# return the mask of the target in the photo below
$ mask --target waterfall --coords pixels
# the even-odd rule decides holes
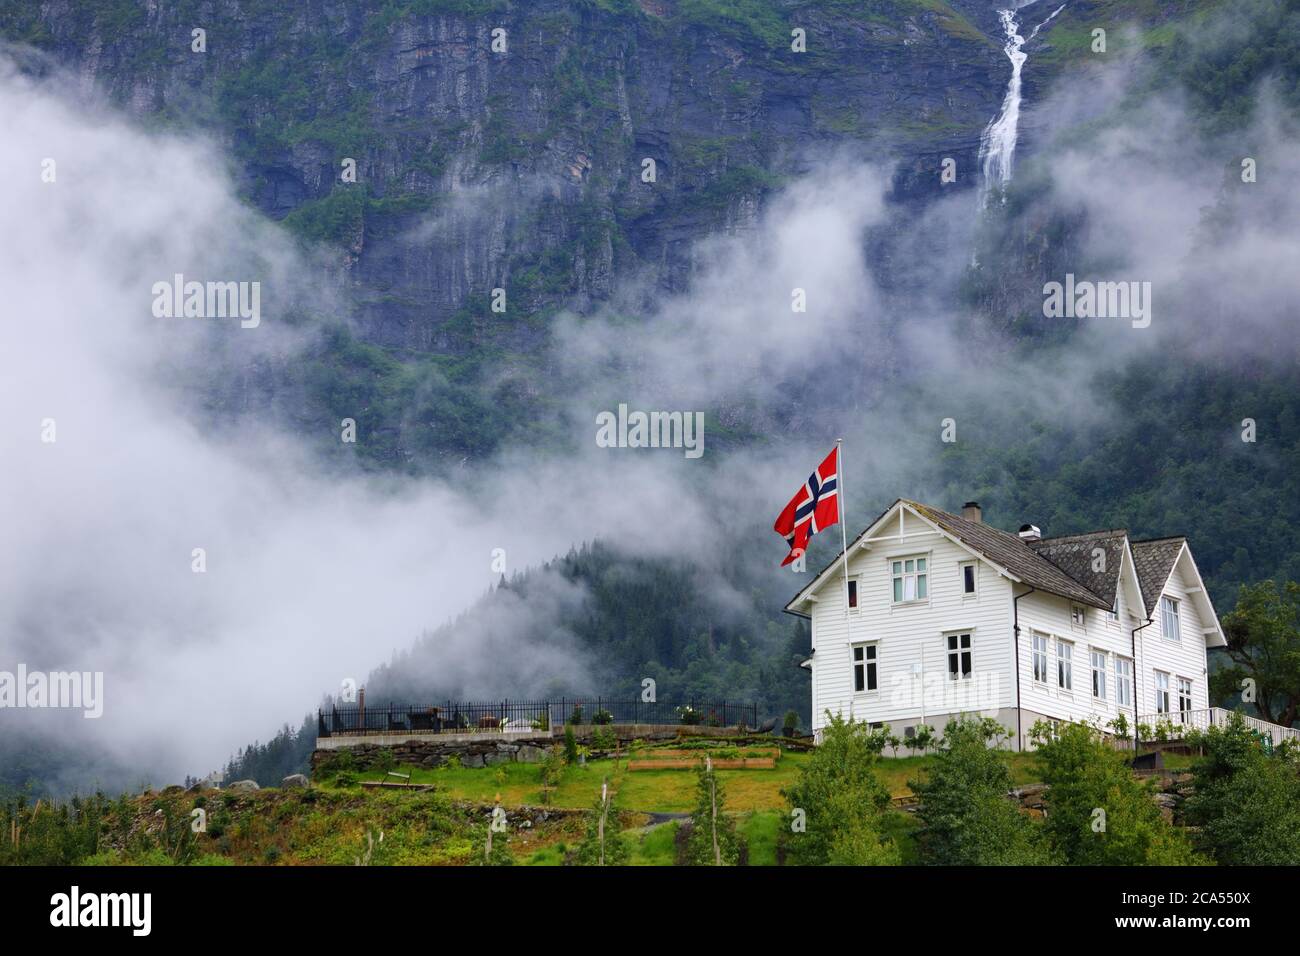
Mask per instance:
[[[1027,38],[1020,34],[1019,11],[1033,4],[1036,0],[1013,1],[1013,6],[997,11],[1006,37],[1004,51],[1012,66],[1012,73],[999,115],[990,122],[981,137],[980,156],[983,178],[980,197],[981,208],[986,207],[990,197],[995,190],[1000,194],[1011,180],[1014,154],[1016,148],[1021,101],[1021,76],[1023,67],[1028,57],[1023,48],[1027,41],[1032,39],[1065,8],[1064,2],[1033,29]],[[1006,198],[1000,195],[1001,202]]]
[[[980,155],[982,162],[983,181],[980,206],[986,206],[994,189],[1001,191],[1011,180],[1021,101],[1021,72],[1028,55],[1021,50],[1026,39],[1018,33],[1020,26],[1016,7],[997,11],[1006,36],[1004,51],[1012,65],[1012,73],[1000,113],[986,128],[981,140]]]

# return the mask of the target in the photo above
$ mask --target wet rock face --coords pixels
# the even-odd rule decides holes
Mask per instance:
[[[141,119],[206,130],[224,140],[239,165],[240,189],[264,212],[309,239],[330,244],[358,302],[364,335],[378,345],[463,354],[484,343],[492,289],[506,288],[511,314],[533,315],[565,304],[586,312],[608,299],[620,276],[646,273],[661,288],[679,288],[687,279],[691,244],[712,231],[744,228],[764,195],[821,153],[844,145],[863,158],[898,161],[899,195],[922,198],[944,155],[972,168],[981,130],[1000,102],[1007,65],[974,0],[952,7],[902,0],[860,11],[811,5],[741,20],[710,8],[647,0],[611,10],[558,0],[507,5],[490,0],[412,4],[423,13],[365,11],[358,5],[317,0],[293,5],[215,2],[196,14],[158,3],[112,17],[57,0],[37,7],[0,2],[0,32],[31,39]],[[545,323],[510,323],[510,345],[526,347],[544,333]],[[807,53],[792,53],[790,30],[806,30]],[[192,52],[191,31],[206,29],[206,53]],[[356,160],[356,183],[341,182],[343,160]],[[643,182],[645,159],[655,160],[655,182]],[[494,30],[505,30],[505,52],[493,51]]]

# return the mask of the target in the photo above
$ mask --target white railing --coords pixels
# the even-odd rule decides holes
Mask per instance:
[[[1225,727],[1235,712],[1216,707],[1208,709],[1141,715],[1137,721],[1153,729],[1159,724],[1168,723],[1174,728],[1172,733],[1177,736],[1179,730],[1186,729],[1206,730],[1210,727]],[[1246,726],[1256,732],[1268,735],[1275,746],[1286,740],[1300,741],[1300,729],[1285,727],[1243,714],[1239,714]]]

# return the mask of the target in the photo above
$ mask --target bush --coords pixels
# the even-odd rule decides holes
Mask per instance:
[[[1291,866],[1300,864],[1300,767],[1287,748],[1269,756],[1239,714],[1234,714],[1226,727],[1212,727],[1199,738],[1207,756],[1193,766],[1194,789],[1185,806],[1186,821],[1197,828],[1195,838],[1198,845],[1222,865],[1268,865]]]
[[[950,721],[945,730],[945,747],[938,752],[925,780],[908,783],[922,802],[917,815],[925,826],[919,843],[924,863],[941,865],[1038,865],[1052,862],[1043,828],[1007,797],[1013,782],[1004,751],[989,747],[1007,732],[995,719]]]
[[[723,786],[715,771],[701,767],[697,774],[697,802],[691,816],[691,827],[687,843],[687,858],[690,865],[735,865],[739,862],[740,844],[735,831],[735,822],[725,814],[725,794]]]
[[[583,839],[576,849],[572,859],[573,865],[588,866],[617,866],[626,864],[628,856],[627,844],[621,839],[617,813],[611,806],[602,805],[602,798],[598,795],[587,818],[587,828]],[[602,839],[602,816],[604,820]]]
[[[612,727],[606,726],[600,726],[594,732],[592,738],[592,749],[596,751],[605,752],[613,751],[617,749],[618,741],[617,736]]]
[[[564,738],[564,754],[566,762],[570,764],[576,764],[578,760],[578,747],[575,733],[572,726],[566,726]]]
[[[880,757],[867,725],[827,713],[829,723],[822,729],[822,743],[802,768],[797,783],[782,792],[791,808],[792,819],[802,820],[803,827],[787,836],[790,861],[803,865],[882,865],[899,863],[898,847],[883,834],[883,816],[890,803],[890,793],[875,775],[874,768]]]
[[[1031,729],[1031,736],[1038,746],[1037,754],[1047,786],[1045,827],[1055,853],[1072,865],[1184,865],[1204,862],[1194,852],[1185,835],[1163,818],[1153,799],[1153,786],[1134,777],[1125,756],[1111,747],[1097,729],[1087,725],[1062,723],[1054,729],[1040,721]]]

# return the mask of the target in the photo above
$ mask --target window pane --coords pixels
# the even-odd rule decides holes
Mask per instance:
[[[893,579],[893,600],[896,602],[902,601],[903,597],[903,586],[902,579],[897,577]]]
[[[923,574],[919,574],[917,577],[917,590],[918,598],[927,598],[927,576]]]
[[[870,645],[865,648],[868,661],[869,660],[874,661],[877,655],[877,649],[875,645]]]
[[[892,570],[895,575],[901,573],[901,562],[895,561],[892,566]]]
[[[973,593],[975,589],[975,582],[974,567],[968,565],[963,568],[963,573],[964,589],[965,593]]]
[[[863,647],[855,647],[853,650],[853,656],[855,661],[860,661],[863,659],[864,649]]]
[[[916,577],[906,577],[904,580],[904,600],[912,600],[916,599]]]
[[[926,559],[922,558],[917,560],[917,568],[918,572],[925,571],[926,569]]]

